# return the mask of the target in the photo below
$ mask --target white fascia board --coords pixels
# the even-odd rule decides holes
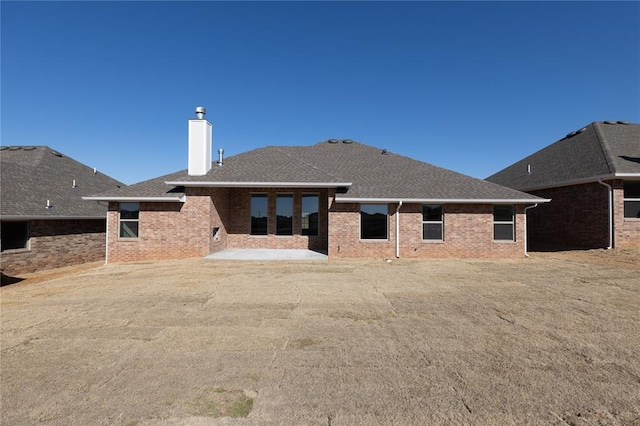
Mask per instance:
[[[619,179],[640,180],[640,174],[636,173],[615,173],[613,174],[603,175],[571,180],[554,182],[548,184],[529,187],[518,188],[519,191],[524,192],[545,189],[562,187],[567,186],[591,183],[595,183],[599,181],[604,181],[614,179]]]
[[[7,221],[13,221],[36,220],[101,220],[99,219],[106,220],[106,214],[103,216],[48,216],[26,215],[0,215],[0,220]]]
[[[340,198],[336,197],[335,201],[339,203],[358,203],[365,204],[388,203],[398,203],[435,204],[530,204],[551,202],[551,199],[466,199],[419,199],[397,198]]]
[[[89,196],[87,197],[82,197],[83,200],[94,201],[103,201],[126,202],[185,202],[185,196],[179,197],[119,197],[115,196],[111,197]]]
[[[234,182],[198,182],[166,181],[165,184],[169,185],[191,187],[232,187],[239,188],[258,187],[281,188],[324,188],[349,187],[353,184],[350,182]]]

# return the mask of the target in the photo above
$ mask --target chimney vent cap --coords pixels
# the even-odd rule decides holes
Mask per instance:
[[[195,112],[198,119],[204,119],[204,115],[206,114],[206,108],[204,107],[196,107]]]

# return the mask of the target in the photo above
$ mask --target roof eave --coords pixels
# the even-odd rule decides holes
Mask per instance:
[[[430,198],[374,198],[352,197],[336,197],[335,201],[341,203],[360,203],[364,204],[369,203],[409,203],[426,204],[430,203],[437,204],[529,204],[550,202],[551,199],[538,198],[530,199],[462,199]]]
[[[524,192],[545,189],[576,185],[591,183],[594,183],[600,181],[624,178],[622,179],[640,180],[640,173],[615,173],[611,174],[597,176],[593,176],[585,178],[562,181],[528,187],[520,187],[515,189]]]
[[[221,187],[244,188],[254,187],[283,188],[327,188],[348,187],[352,186],[352,182],[240,182],[232,181],[220,182],[200,181],[196,182],[182,181],[168,181],[164,184],[171,185],[189,187]]]
[[[58,215],[54,216],[36,215],[0,215],[0,220],[7,221],[13,221],[36,220],[93,220],[106,219],[106,211],[104,215],[98,216],[70,216]]]
[[[85,200],[90,201],[102,201],[125,202],[185,202],[186,199],[185,196],[177,197],[140,197],[132,196],[134,197],[112,196],[109,197],[105,196],[90,196],[86,197],[81,197]]]

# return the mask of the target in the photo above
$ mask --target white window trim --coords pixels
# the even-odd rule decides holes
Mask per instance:
[[[623,219],[626,221],[640,221],[640,218],[634,217],[630,217],[624,216],[625,204],[627,202],[640,202],[640,197],[625,197],[624,194],[624,186],[623,189]]]
[[[423,220],[422,223],[421,236],[423,242],[444,242],[444,220],[445,212],[443,204],[423,204],[423,206],[440,206],[442,211],[441,217],[441,221],[435,221]],[[441,237],[438,239],[432,239],[424,238],[424,224],[440,224],[442,228],[441,229]]]
[[[513,210],[512,217],[511,221],[495,221],[495,215],[493,212],[493,206],[492,209],[492,218],[493,216],[492,225],[492,232],[493,242],[500,243],[509,243],[516,242],[515,226],[516,212],[515,206],[511,206]],[[512,239],[495,239],[495,225],[500,224],[504,225],[509,224],[511,225],[512,233]]]
[[[117,234],[119,240],[130,241],[134,241],[139,240],[140,236],[140,202],[126,202],[125,204],[138,204],[138,219],[121,219],[121,204],[124,203],[119,203],[118,208],[118,223]],[[137,233],[137,237],[125,237],[121,236],[121,222],[137,222],[138,224]]]

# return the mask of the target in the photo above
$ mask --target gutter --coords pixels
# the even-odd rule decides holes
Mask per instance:
[[[609,239],[609,244],[607,250],[613,249],[613,191],[612,186],[602,181],[600,178],[597,182],[602,185],[608,188],[608,217]]]
[[[525,257],[529,257],[528,251],[527,226],[527,210],[534,208],[538,206],[538,203],[534,204],[535,205],[525,207],[524,210],[525,217],[524,230],[524,253]]]
[[[372,198],[359,198],[337,197],[336,195],[335,201],[341,203],[358,203],[365,204],[369,203],[373,204],[378,203],[384,203],[388,204],[393,203],[404,203],[431,204],[516,204],[545,203],[552,201],[549,199],[545,199],[538,197],[526,199],[441,199],[426,199]]]
[[[400,258],[400,216],[399,212],[402,205],[403,205],[403,201],[399,201],[396,210],[396,258]]]
[[[103,201],[126,202],[186,202],[186,196],[178,197],[123,197],[113,196],[109,197],[91,196],[86,197],[82,197],[83,200],[96,201]]]
[[[169,185],[189,187],[236,187],[240,188],[255,187],[284,188],[325,188],[348,187],[352,186],[352,182],[245,182],[229,181],[225,182],[221,181],[215,182],[199,181],[166,181],[165,184]]]

